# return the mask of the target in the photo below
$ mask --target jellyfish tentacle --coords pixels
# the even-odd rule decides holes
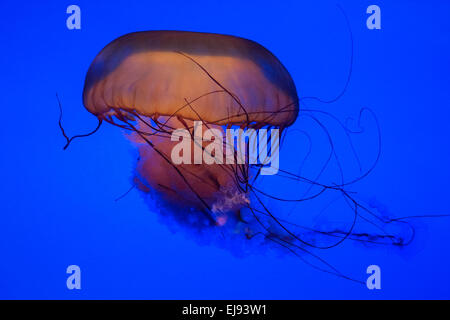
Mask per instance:
[[[98,131],[102,123],[102,119],[101,118],[97,118],[98,120],[98,124],[96,128],[92,131],[86,134],[82,134],[73,136],[69,138],[70,137],[66,134],[64,129],[62,125],[62,119],[63,111],[61,103],[58,95],[56,92],[56,96],[58,103],[60,111],[59,119],[58,123],[62,134],[66,140],[66,144],[64,145],[63,150],[66,150],[70,144],[74,139],[91,136],[92,135]]]
[[[325,104],[331,104],[339,100],[346,92],[350,83],[353,71],[354,53],[354,44],[353,33],[351,27],[350,22],[343,8],[337,3],[337,6],[343,15],[349,33],[350,39],[351,48],[350,53],[350,59],[349,68],[347,76],[346,81],[341,91],[335,97],[328,100],[313,96],[306,96],[299,99],[300,102],[304,100],[313,100]]]
[[[266,230],[267,234],[260,232],[253,235],[252,238],[257,235],[262,235],[266,239],[270,240],[287,249],[297,257],[307,264],[319,271],[331,274],[345,279],[354,281],[360,283],[365,283],[363,282],[344,275],[335,267],[325,260],[319,256],[304,248],[291,242],[285,240],[279,237],[278,235],[271,232],[267,228],[257,216],[252,208],[248,207],[252,213],[255,219],[264,230]],[[323,269],[314,264],[309,262],[297,253],[293,248],[297,249],[305,253],[318,261],[329,268],[330,270]]]
[[[361,120],[364,113],[369,113],[375,123],[376,128],[377,132],[377,153],[375,158],[373,162],[368,169],[357,177],[351,180],[338,185],[341,186],[347,186],[355,183],[361,180],[370,174],[374,169],[379,161],[381,156],[382,144],[381,130],[380,125],[375,113],[369,108],[364,107],[360,109],[358,119],[358,126],[360,126]],[[330,113],[322,110],[312,109],[303,109],[303,111],[323,114],[335,120],[344,130],[344,132],[349,132],[349,129],[338,119]],[[351,137],[349,141],[352,149],[354,149],[354,145],[351,141]],[[356,132],[358,134],[362,132]],[[359,159],[359,157],[356,158]]]

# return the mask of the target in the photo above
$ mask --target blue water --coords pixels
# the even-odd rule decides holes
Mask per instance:
[[[87,132],[95,127],[96,119],[83,108],[81,96],[85,74],[93,58],[110,41],[128,32],[160,29],[201,31],[236,35],[257,41],[272,51],[290,71],[300,96],[316,96],[330,100],[343,89],[349,69],[350,51],[349,32],[342,14],[334,1],[124,1],[75,1],[81,7],[81,30],[67,30],[66,23],[68,2],[55,1],[49,5],[35,1],[1,3],[1,56],[0,101],[2,108],[0,175],[0,298],[76,299],[82,298],[216,299],[381,298],[450,298],[449,250],[450,246],[450,218],[420,219],[416,224],[418,235],[414,244],[402,250],[347,244],[335,249],[318,253],[358,278],[366,279],[366,267],[375,264],[381,267],[381,290],[368,290],[365,286],[317,271],[287,254],[263,253],[242,257],[213,245],[202,245],[183,233],[173,233],[168,226],[159,222],[157,214],[135,189],[117,203],[113,200],[130,188],[135,152],[118,128],[106,124],[93,136],[75,141],[66,151],[61,150],[65,142],[58,128],[59,111],[55,95],[57,91],[64,107],[64,126],[70,135]],[[381,9],[381,30],[368,30],[366,9],[373,1],[339,1],[349,19],[354,39],[354,61],[351,81],[344,96],[333,104],[316,106],[342,118],[357,115],[360,107],[369,107],[378,115],[383,141],[381,159],[372,174],[352,188],[366,198],[375,199],[393,216],[449,214],[450,151],[448,142],[450,86],[450,26],[448,1],[379,1],[375,2]],[[73,263],[81,268],[81,290],[68,290],[66,268]],[[359,143],[358,150],[370,159],[374,144]],[[286,151],[286,160],[305,151],[300,148]],[[340,159],[350,161],[351,154],[344,152]],[[272,188],[284,192],[282,184]]]

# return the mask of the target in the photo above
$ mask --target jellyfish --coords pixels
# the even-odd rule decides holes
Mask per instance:
[[[311,250],[334,248],[347,239],[359,242],[403,246],[412,240],[415,231],[402,218],[394,219],[384,216],[368,205],[361,202],[347,187],[366,176],[374,166],[354,179],[326,184],[319,181],[320,174],[314,179],[281,168],[274,156],[278,154],[289,127],[302,115],[315,122],[328,138],[331,150],[324,169],[335,155],[332,137],[318,115],[323,115],[338,123],[347,135],[360,133],[324,111],[302,108],[295,84],[287,69],[268,49],[253,41],[230,35],[180,31],[147,31],[127,34],[111,42],[95,57],[86,75],[83,96],[84,107],[99,120],[96,131],[104,121],[124,130],[138,151],[133,183],[143,194],[156,194],[158,201],[171,206],[173,219],[178,223],[197,230],[218,230],[248,242],[260,239],[293,254],[315,268],[344,278],[360,282],[343,273]],[[328,193],[337,194],[351,213],[349,223],[344,226],[299,225],[292,217],[297,215],[307,216],[307,210],[281,215],[278,210],[286,203],[305,203],[315,201]],[[271,165],[272,173],[282,178],[307,185],[307,190],[298,197],[284,197],[275,192],[257,186],[257,181]],[[370,226],[372,231],[356,230],[359,219]],[[358,123],[364,115],[374,116],[370,110],[362,108]],[[61,129],[69,144],[77,136],[68,138],[60,124]],[[400,227],[402,231],[385,228],[394,224]],[[273,208],[269,202],[280,202],[280,206]],[[338,172],[343,173],[338,160]]]
[[[86,76],[83,98],[86,109],[100,119],[133,131],[135,133],[131,138],[139,147],[139,159],[136,170],[137,178],[142,189],[148,187],[159,192],[166,201],[170,201],[202,211],[212,224],[223,224],[229,217],[220,207],[229,207],[238,210],[240,205],[246,204],[249,180],[249,162],[230,164],[218,163],[204,164],[188,155],[190,161],[180,164],[173,164],[171,153],[178,141],[172,141],[173,133],[183,128],[180,137],[192,134],[192,149],[198,148],[207,149],[206,142],[194,143],[199,134],[194,133],[194,124],[201,124],[201,131],[216,132],[225,126],[230,128],[236,126],[243,129],[258,129],[271,126],[284,129],[294,122],[298,113],[298,100],[295,85],[288,72],[275,56],[256,42],[232,36],[202,33],[173,31],[150,31],[129,34],[119,38],[104,48],[94,60]]]

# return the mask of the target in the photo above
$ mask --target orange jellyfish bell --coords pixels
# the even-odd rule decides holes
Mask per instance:
[[[177,142],[170,138],[176,129],[184,128],[193,135],[194,121],[201,121],[203,128],[217,128],[235,126],[246,128],[277,127],[282,129],[294,123],[299,110],[297,93],[294,82],[286,69],[274,55],[256,42],[233,36],[205,33],[174,31],[148,31],[127,34],[108,44],[96,57],[87,72],[83,94],[83,101],[87,110],[99,118],[134,132],[130,139],[138,144],[140,156],[136,168],[137,185],[144,191],[149,188],[159,191],[165,199],[186,206],[201,207],[210,211],[218,207],[229,210],[238,210],[247,200],[245,196],[245,186],[248,182],[248,164],[174,164],[170,157],[171,151]],[[225,220],[221,217],[215,223],[224,224]]]

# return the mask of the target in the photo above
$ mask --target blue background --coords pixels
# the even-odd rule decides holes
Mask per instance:
[[[0,298],[48,298],[251,299],[343,298],[450,298],[449,248],[450,244],[450,218],[427,219],[417,224],[422,232],[412,249],[401,252],[382,248],[347,245],[324,253],[327,258],[364,279],[367,265],[378,264],[382,271],[382,289],[371,291],[361,285],[319,272],[286,255],[257,254],[242,258],[214,246],[200,245],[182,233],[173,233],[158,219],[136,190],[117,203],[113,200],[129,188],[135,153],[119,129],[105,124],[96,135],[73,143],[67,151],[61,150],[65,142],[57,125],[59,113],[54,92],[59,92],[64,108],[64,125],[69,134],[85,133],[95,127],[97,120],[84,109],[81,99],[84,77],[91,61],[106,44],[121,35],[138,30],[172,29],[233,34],[257,41],[273,52],[291,72],[300,96],[334,97],[342,88],[348,73],[350,48],[348,29],[334,1],[228,1],[56,1],[44,5],[36,1],[1,3],[1,54],[0,103],[2,107],[0,174]],[[378,115],[383,135],[382,156],[375,171],[356,187],[363,195],[373,196],[398,215],[449,214],[450,152],[448,138],[450,67],[450,3],[446,1],[379,1],[339,1],[349,18],[354,36],[355,56],[352,78],[345,96],[336,103],[320,107],[341,117],[354,116],[361,107],[370,107]],[[72,264],[80,265],[82,272],[82,290],[66,289],[66,267]],[[382,30],[368,30],[366,8],[372,4],[380,5],[382,15]],[[81,7],[81,30],[67,30],[66,9],[72,3]],[[372,146],[362,144],[361,151]]]

